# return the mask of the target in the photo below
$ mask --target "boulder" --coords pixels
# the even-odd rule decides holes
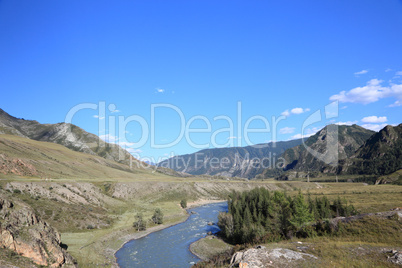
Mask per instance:
[[[402,265],[402,252],[399,252],[395,250],[393,250],[389,253],[393,254],[389,257],[388,256],[388,261],[389,261],[397,265]]]
[[[304,253],[297,252],[292,250],[280,248],[270,249],[260,246],[258,248],[254,248],[246,250],[242,252],[236,252],[232,257],[230,262],[231,266],[238,265],[239,267],[256,268],[260,268],[269,266],[274,267],[298,267],[302,262],[307,261],[311,261],[317,259],[317,257],[313,255]]]

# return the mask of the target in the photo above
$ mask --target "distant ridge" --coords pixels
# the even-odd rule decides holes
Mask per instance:
[[[301,139],[295,139],[297,140],[285,141],[281,141],[274,143],[259,144],[254,146],[239,147],[221,148],[205,149],[195,153],[177,156],[171,158],[158,163],[158,166],[173,169],[180,172],[185,172],[194,175],[215,175],[229,177],[234,177],[253,178],[263,170],[265,166],[269,165],[272,166],[276,163],[277,157],[281,155],[285,150],[301,144]],[[213,162],[216,159],[221,162],[216,166]],[[264,164],[258,163],[258,161],[264,159]]]

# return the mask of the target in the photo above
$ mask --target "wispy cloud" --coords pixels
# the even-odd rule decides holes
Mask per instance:
[[[337,125],[352,125],[357,123],[357,121],[347,121],[343,122],[342,121],[334,123]]]
[[[364,117],[361,121],[365,123],[382,123],[387,122],[387,117],[385,116],[380,117],[374,116],[367,116],[369,117]]]
[[[285,128],[281,128],[279,131],[280,134],[290,134],[294,132],[295,130],[295,128],[293,127],[283,127]]]
[[[156,88],[156,92],[159,93],[164,93],[165,91],[165,89],[160,88]]]
[[[314,128],[309,128],[304,131],[303,136],[301,133],[293,135],[290,139],[293,140],[291,139],[295,139],[306,138],[312,136],[317,133],[321,128],[322,130],[322,127],[312,127]]]
[[[128,152],[133,153],[138,153],[142,152],[140,149],[132,148],[135,144],[135,143],[127,141],[125,137],[121,138],[118,137],[110,134],[106,134],[104,135],[100,135],[99,138],[109,143],[116,144],[127,150]]]
[[[397,76],[402,76],[402,71],[398,71],[394,74]]]
[[[364,128],[369,129],[374,131],[378,131],[377,132],[383,128],[388,124],[385,123],[383,124],[366,124],[360,125]]]
[[[390,68],[387,68],[385,71],[385,72],[389,72],[393,70]]]
[[[110,134],[104,134],[106,135],[101,135],[98,137],[106,142],[110,143],[114,143],[118,141],[118,137]]]
[[[289,116],[293,114],[300,114],[310,111],[310,109],[308,108],[302,109],[304,108],[295,107],[297,108],[290,109],[290,110],[288,109],[281,113],[281,115],[288,117]]]
[[[392,104],[388,106],[390,107],[394,107],[401,106],[402,105],[402,101],[397,100],[398,101],[396,101]]]
[[[237,139],[237,137],[233,136],[231,136],[226,139],[229,140]]]
[[[353,73],[355,74],[354,75],[358,76],[364,74],[368,73],[368,70],[362,70],[358,72]]]
[[[105,119],[105,117],[101,117],[98,115],[94,115],[93,117],[98,119],[101,120]]]
[[[112,113],[117,113],[121,111],[116,109],[112,111],[110,112]]]
[[[398,106],[402,99],[402,84],[391,84],[387,87],[381,86],[382,80],[373,79],[367,82],[366,86],[354,88],[348,91],[343,91],[330,97],[330,101],[337,101],[345,103],[349,102],[352,103],[358,103],[367,104],[372,103],[384,98],[395,98],[398,100],[393,104],[389,106]]]
[[[140,149],[128,148],[126,150],[131,154],[138,154],[144,152]]]

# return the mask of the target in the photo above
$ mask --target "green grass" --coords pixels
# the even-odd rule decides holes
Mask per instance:
[[[233,247],[222,240],[213,236],[208,236],[206,237],[201,239],[197,241],[190,245],[190,249],[193,253],[201,258],[201,259],[206,260],[212,259],[214,256],[230,251]]]

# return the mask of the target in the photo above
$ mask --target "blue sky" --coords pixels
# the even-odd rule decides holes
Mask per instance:
[[[237,125],[244,129],[247,119],[257,115],[266,118],[271,128],[271,132],[251,133],[248,141],[255,144],[272,140],[273,116],[288,115],[277,126],[277,140],[286,140],[299,137],[303,123],[309,115],[335,100],[339,101],[339,116],[310,126],[304,134],[310,134],[326,124],[338,122],[354,123],[377,130],[387,124],[401,124],[402,95],[402,1],[393,0],[331,1],[87,1],[37,1],[1,0],[0,5],[0,107],[12,115],[45,123],[63,122],[69,111],[77,105],[85,103],[115,105],[114,113],[107,110],[106,118],[99,118],[99,112],[89,109],[81,110],[74,116],[72,122],[90,132],[108,137],[110,141],[118,139],[142,157],[158,158],[168,155],[190,153],[206,147],[215,147],[211,142],[212,133],[230,126],[226,120],[212,120],[217,116],[226,116],[233,120],[236,133],[223,132],[214,136],[217,146],[247,145],[243,132],[237,133]],[[152,148],[149,133],[146,144],[139,144],[145,133],[138,121],[127,124],[125,140],[113,132],[111,115],[118,123],[118,117],[126,118],[134,115],[151,125],[151,104],[171,104],[182,112],[186,123],[195,116],[201,116],[211,122],[211,131],[189,134],[191,142],[202,146],[192,146],[184,137],[176,144],[167,148]],[[155,112],[155,144],[171,143],[180,133],[180,116],[172,108],[157,108]],[[191,127],[206,128],[206,123],[201,119],[194,119]],[[250,128],[261,128],[265,125],[260,119],[250,122]],[[99,133],[99,124],[105,122],[107,130]],[[239,101],[242,109],[242,120],[237,117]]]

